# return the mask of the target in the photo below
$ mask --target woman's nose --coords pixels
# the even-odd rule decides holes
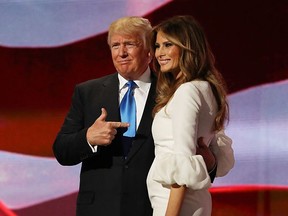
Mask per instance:
[[[161,56],[165,55],[164,49],[161,47],[160,47],[155,51],[157,52],[157,56]]]

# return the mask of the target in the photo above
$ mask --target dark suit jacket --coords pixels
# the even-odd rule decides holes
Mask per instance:
[[[156,77],[152,74],[152,83],[144,112],[134,141],[131,149],[126,160],[123,159],[122,146],[118,135],[113,141],[111,145],[107,146],[98,146],[97,153],[93,153],[86,140],[86,134],[87,130],[101,114],[101,108],[104,107],[107,111],[108,115],[106,121],[120,121],[118,95],[119,87],[119,81],[116,73],[98,79],[87,81],[76,86],[74,92],[72,100],[72,104],[61,129],[53,145],[53,149],[56,159],[63,165],[75,165],[82,162],[80,178],[80,185],[77,203],[77,216],[151,216],[152,212],[146,188],[146,177],[154,157],[154,144],[151,132],[152,116],[152,109],[154,106]]]

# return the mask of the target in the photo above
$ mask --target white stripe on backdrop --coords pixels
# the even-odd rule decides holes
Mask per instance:
[[[0,45],[11,47],[46,47],[59,46],[70,43],[99,34],[99,33],[106,32],[111,22],[120,17],[130,15],[142,16],[167,3],[173,0],[171,0],[122,0],[38,0],[0,0]]]

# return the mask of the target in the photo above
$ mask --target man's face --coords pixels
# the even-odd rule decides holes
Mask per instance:
[[[110,42],[110,46],[113,63],[116,69],[125,79],[130,80],[136,80],[144,73],[148,66],[150,61],[150,57],[149,50],[146,50],[142,41],[137,37],[132,35],[112,34]]]

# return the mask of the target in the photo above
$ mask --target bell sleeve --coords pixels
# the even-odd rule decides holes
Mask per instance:
[[[196,148],[198,131],[199,112],[202,107],[202,103],[203,98],[200,91],[191,83],[187,83],[180,86],[175,93],[174,96],[168,104],[165,111],[172,122],[173,133],[174,141],[171,145],[171,151],[169,152],[162,153],[155,158],[154,165],[155,170],[153,178],[156,181],[167,187],[173,184],[183,185],[194,190],[197,190],[210,187],[211,183],[204,160],[201,155],[196,155]]]
[[[210,148],[214,155],[215,155],[217,162],[217,166],[216,177],[221,177],[227,175],[229,171],[233,168],[235,163],[234,152],[232,146],[232,139],[225,134],[224,131],[219,131],[215,136],[211,143]]]

